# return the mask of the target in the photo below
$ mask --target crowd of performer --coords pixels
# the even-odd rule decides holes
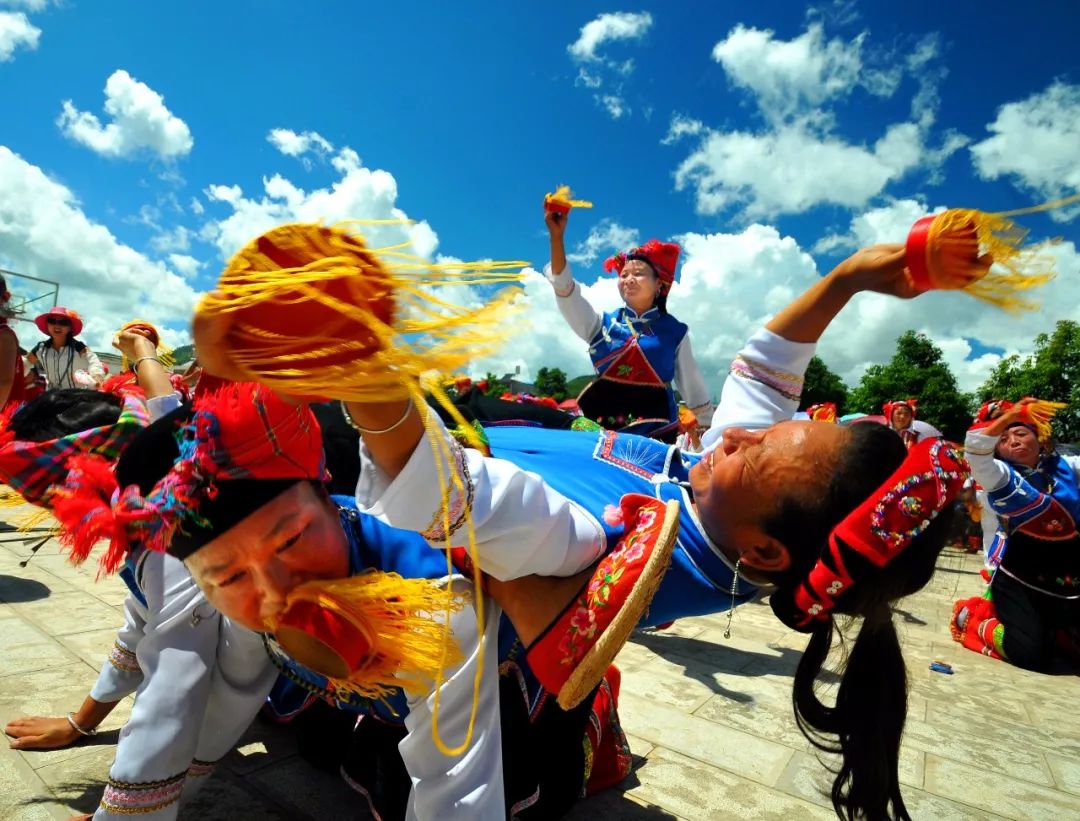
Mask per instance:
[[[898,397],[883,406],[883,423],[839,424],[835,407],[815,406],[796,419],[806,369],[821,334],[850,300],[866,290],[910,299],[915,294],[902,245],[879,245],[857,251],[756,331],[735,356],[715,408],[691,349],[689,329],[666,311],[680,247],[653,240],[608,260],[625,306],[602,314],[585,301],[567,263],[563,239],[568,215],[548,211],[552,262],[545,268],[566,323],[586,343],[598,377],[579,400],[587,425],[548,406],[497,400],[463,389],[456,406],[469,431],[443,409],[413,399],[305,404],[238,374],[228,352],[233,340],[221,318],[203,317],[194,327],[200,366],[178,379],[162,363],[157,339],[145,322],[127,325],[114,339],[130,370],[107,380],[93,352],[77,339],[83,322],[74,311],[55,307],[36,321],[48,338],[31,349],[51,390],[27,398],[13,332],[0,332],[0,390],[8,390],[0,432],[0,478],[25,501],[53,512],[73,560],[95,560],[126,583],[125,619],[94,687],[67,716],[13,718],[5,729],[22,750],[64,747],[92,734],[123,697],[136,693],[95,818],[173,818],[259,713],[319,733],[319,754],[381,818],[557,818],[584,796],[617,784],[631,771],[629,748],[618,718],[620,675],[614,658],[635,628],[723,612],[765,596],[779,622],[810,638],[793,680],[794,719],[806,735],[841,752],[832,798],[838,814],[907,818],[898,777],[898,753],[907,707],[907,678],[890,606],[929,582],[966,488],[983,494],[981,526],[991,531],[987,595],[956,604],[952,633],[969,648],[1033,669],[1046,669],[1080,626],[1077,460],[1055,454],[1028,402],[983,407],[962,449],[917,416],[917,398]],[[833,706],[821,703],[814,686],[839,635],[839,615],[858,616]],[[685,404],[681,422],[673,385]]]

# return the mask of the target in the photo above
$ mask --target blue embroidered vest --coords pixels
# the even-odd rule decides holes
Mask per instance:
[[[656,624],[682,617],[722,612],[730,608],[733,568],[705,536],[692,508],[686,486],[689,470],[701,457],[683,454],[676,448],[648,438],[608,431],[588,432],[500,427],[487,429],[493,456],[512,462],[520,468],[540,475],[548,485],[587,511],[603,529],[610,548],[622,534],[622,525],[611,516],[623,495],[634,492],[680,502],[680,531],[671,567],[654,599],[644,624]],[[757,594],[757,588],[741,578],[736,588],[736,604]]]

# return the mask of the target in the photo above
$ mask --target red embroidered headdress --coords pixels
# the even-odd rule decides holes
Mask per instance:
[[[970,475],[970,468],[957,447],[943,439],[934,438],[914,445],[899,468],[866,500],[832,530],[826,548],[806,578],[792,592],[778,591],[770,597],[774,611],[789,627],[806,633],[829,619],[838,599],[860,582],[882,570],[926,530],[939,513],[953,502]]]
[[[907,399],[902,399],[885,402],[882,407],[887,424],[891,425],[893,412],[899,407],[904,406],[908,408],[911,412],[913,419],[917,417],[917,410],[918,398],[909,398]]]
[[[114,474],[105,461],[90,455],[70,460],[67,483],[54,493],[54,512],[61,525],[61,541],[70,547],[73,561],[84,561],[94,544],[106,538],[110,544],[100,563],[105,573],[116,569],[134,543],[185,558],[300,480],[323,481],[325,474],[320,428],[309,408],[285,403],[263,387],[249,383],[230,383],[215,393],[198,396],[193,407],[168,416],[151,425],[124,453]]]
[[[647,262],[656,273],[659,280],[659,293],[663,295],[668,293],[675,280],[675,273],[681,249],[678,244],[661,242],[655,239],[651,239],[644,244],[609,258],[603,264],[604,270],[610,273],[620,273],[628,260],[637,259]]]

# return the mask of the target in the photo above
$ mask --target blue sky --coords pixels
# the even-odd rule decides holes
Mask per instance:
[[[899,240],[914,217],[940,206],[1016,209],[1080,187],[1080,61],[1074,47],[1080,12],[1069,3],[1045,2],[980,4],[979,12],[944,4],[833,3],[804,14],[788,2],[621,4],[585,2],[567,5],[414,2],[405,10],[386,3],[261,1],[172,3],[0,0],[0,102],[9,114],[0,137],[0,265],[62,282],[61,300],[89,315],[87,338],[100,345],[131,310],[163,324],[182,342],[191,305],[240,242],[281,219],[389,215],[394,208],[429,225],[418,237],[421,250],[462,258],[491,257],[547,261],[539,199],[558,182],[568,182],[597,208],[574,212],[568,236],[583,283],[596,281],[600,261],[621,242],[657,236],[683,238],[688,252],[672,310],[691,325],[695,349],[715,387],[737,345],[767,315],[861,242]],[[1012,320],[963,296],[935,294],[906,306],[865,298],[823,342],[822,355],[849,379],[888,354],[899,331],[916,326],[938,338],[966,387],[977,385],[1002,352],[1021,352],[1057,318],[1080,318],[1080,230],[1074,214],[1025,218],[1034,235],[1064,237],[1045,312]],[[484,365],[586,369],[582,346],[562,327],[546,285],[534,277],[526,287],[534,327],[513,354]],[[599,304],[613,305],[614,289],[606,279],[588,290]],[[267,138],[274,129],[288,129],[277,141],[297,154],[289,157]]]

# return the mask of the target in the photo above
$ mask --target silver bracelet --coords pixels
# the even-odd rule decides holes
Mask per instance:
[[[81,736],[88,737],[94,736],[98,733],[96,729],[85,729],[76,722],[74,718],[74,712],[72,712],[67,714],[66,718],[71,727],[78,732]]]
[[[340,403],[341,409],[346,423],[355,430],[362,434],[373,435],[382,435],[393,431],[405,422],[414,406],[412,398],[410,397],[402,415],[398,420],[386,428],[380,429],[367,429],[355,422],[348,410],[346,402],[342,401]]]
[[[130,370],[134,373],[138,373],[138,367],[142,362],[151,360],[156,361],[161,365],[160,359],[156,356],[144,356],[135,360],[130,366]]]

